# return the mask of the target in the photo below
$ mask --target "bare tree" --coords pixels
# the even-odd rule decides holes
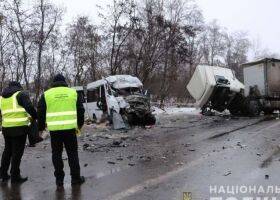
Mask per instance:
[[[22,66],[23,74],[26,87],[28,90],[30,87],[29,83],[28,68],[28,61],[29,51],[31,48],[32,42],[30,42],[31,37],[30,30],[31,29],[30,24],[31,15],[29,11],[24,9],[23,10],[22,1],[20,0],[13,0],[10,2],[6,1],[4,7],[7,12],[6,16],[8,21],[8,26],[10,30],[14,36],[14,40],[15,38],[17,44],[19,45],[21,50],[20,55],[21,53],[19,60],[18,58],[18,62],[21,62]]]
[[[264,48],[260,39],[259,38],[251,40],[251,44],[250,42],[251,47],[252,57],[257,60],[259,59],[268,58],[280,58],[280,55],[278,53],[272,52],[267,48]]]
[[[4,82],[5,81],[6,73],[7,68],[6,65],[5,59],[7,51],[7,46],[9,42],[9,32],[8,34],[6,29],[5,31],[6,25],[5,18],[2,13],[1,15],[0,13],[0,71],[1,75],[0,86],[0,91],[2,91]]]
[[[107,75],[121,74],[125,73],[134,75],[140,78],[146,88],[151,90],[155,98],[163,103],[167,99],[175,97],[183,99],[188,96],[186,85],[198,64],[219,65],[228,67],[237,71],[237,76],[241,76],[240,64],[247,61],[249,45],[247,35],[241,32],[231,34],[216,21],[205,24],[201,11],[192,0],[187,0],[113,0],[106,10],[100,10],[100,15],[103,23],[98,26],[90,21],[88,17],[82,16],[75,19],[67,27],[66,31],[60,31],[63,11],[48,0],[39,0],[27,5],[24,0],[2,0],[4,6],[2,10],[4,18],[0,18],[0,65],[1,69],[0,84],[0,91],[7,79],[24,82],[27,89],[34,89],[37,98],[47,82],[56,73],[63,72],[72,85],[83,85]],[[259,58],[265,56],[277,56],[262,48],[253,46],[254,57]]]
[[[34,28],[34,35],[35,41],[37,48],[37,74],[35,78],[36,98],[36,99],[39,97],[41,89],[42,67],[42,58],[43,52],[45,49],[48,41],[53,33],[55,33],[55,29],[57,28],[58,24],[61,19],[62,14],[62,10],[56,7],[47,0],[40,0],[36,6],[35,4],[35,8],[34,11],[35,11],[32,24]]]
[[[133,32],[135,21],[133,15],[133,11],[136,5],[135,5],[134,1],[128,0],[113,0],[113,4],[108,6],[108,11],[107,15],[102,15],[103,20],[103,24],[105,25],[106,31],[107,44],[110,45],[110,52],[107,54],[109,55],[110,73],[113,74],[120,73],[122,70],[122,62],[124,58],[122,55],[122,51],[124,48],[129,36]],[[110,27],[108,30],[106,27]]]
[[[226,66],[232,69],[236,72],[237,77],[242,80],[242,71],[240,67],[240,65],[246,62],[247,62],[247,55],[249,50],[250,44],[248,37],[247,39],[247,34],[243,32],[237,32],[233,34],[227,34],[226,36],[225,63]]]
[[[96,31],[96,28],[90,24],[88,17],[79,17],[75,23],[71,24],[68,28],[67,35],[68,33],[67,42],[67,46],[69,47],[68,52],[71,57],[73,63],[74,83],[76,85],[82,85],[87,77],[90,80],[94,80],[97,75],[97,63],[99,62],[98,51],[98,47],[100,42],[100,38]]]
[[[203,54],[202,41],[203,37],[203,33],[205,26],[203,19],[202,13],[196,5],[190,4],[188,8],[187,12],[184,17],[184,21],[181,28],[182,36],[184,39],[179,48],[179,53],[178,51],[180,57],[184,62],[183,66],[180,72],[181,76],[182,76],[177,85],[176,90],[176,96],[183,99],[189,96],[186,87],[197,65],[202,62]]]
[[[207,64],[212,66],[215,65],[220,65],[222,61],[221,60],[224,54],[225,46],[225,32],[222,27],[219,26],[216,20],[215,20],[210,23],[210,24],[206,26],[202,41],[203,43],[203,62]]]
[[[155,70],[164,55],[162,49],[164,45],[164,28],[165,30],[164,23],[164,18],[161,12],[163,11],[163,4],[159,1],[146,1],[143,8],[139,11],[138,18],[139,23],[137,27],[134,32],[134,37],[132,41],[130,41],[134,43],[135,65],[134,74],[138,76],[142,79],[143,83],[147,85]]]

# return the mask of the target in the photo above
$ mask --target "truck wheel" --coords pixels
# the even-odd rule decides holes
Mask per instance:
[[[150,113],[148,114],[146,114],[144,118],[144,122],[145,120],[144,125],[150,126],[151,125],[155,125],[156,121],[156,120],[155,116]]]
[[[239,116],[243,115],[243,106],[245,101],[246,103],[246,100],[242,93],[237,93],[236,95],[235,93],[234,99],[230,102],[228,106],[228,110],[229,110],[231,115],[235,116]]]
[[[269,115],[273,114],[274,110],[275,109],[268,108],[264,108],[266,109],[263,109],[265,115]]]
[[[212,111],[209,107],[202,107],[201,110],[201,114],[207,116],[213,116],[216,114],[213,112]]]
[[[240,115],[240,110],[236,109],[231,109],[229,110],[231,115],[236,116]]]
[[[250,100],[248,103],[248,109],[247,107],[248,115],[252,117],[259,116],[260,112],[260,108],[259,103],[257,100]]]

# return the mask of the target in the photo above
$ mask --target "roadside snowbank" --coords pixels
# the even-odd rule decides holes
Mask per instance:
[[[181,108],[175,107],[168,107],[164,109],[164,110],[157,107],[153,107],[154,111],[153,114],[158,115],[166,114],[168,115],[187,114],[192,115],[199,114],[200,110],[196,109],[198,108],[188,107],[179,107]]]

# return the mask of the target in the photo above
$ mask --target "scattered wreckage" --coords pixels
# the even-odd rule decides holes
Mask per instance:
[[[150,104],[150,98],[147,94],[147,91],[144,91],[142,82],[136,77],[129,75],[116,75],[114,76],[109,76],[107,77],[88,84],[86,88],[86,94],[82,87],[76,87],[77,92],[81,94],[84,98],[84,104],[88,118],[94,121],[101,121],[104,119],[108,119],[114,125],[114,129],[118,129],[125,128],[129,125],[130,126],[138,125],[142,126],[149,125],[154,125],[156,121],[155,117],[152,113],[152,110]]]
[[[255,62],[247,63],[242,65],[244,77],[244,84],[239,81],[235,76],[235,72],[228,68],[219,67],[215,66],[199,65],[196,69],[187,87],[190,94],[196,101],[196,106],[201,108],[203,114],[210,114],[214,110],[221,112],[228,109],[232,115],[253,116],[259,115],[262,111],[266,114],[273,113],[274,110],[280,110],[280,60],[268,58],[266,58]]]

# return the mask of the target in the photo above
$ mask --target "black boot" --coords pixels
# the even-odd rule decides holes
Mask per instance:
[[[56,180],[56,183],[57,187],[63,187],[64,183],[64,181],[62,180]]]
[[[35,143],[31,143],[30,145],[29,143],[29,147],[36,147],[36,144]]]
[[[1,174],[0,179],[2,179],[2,183],[4,183],[8,181],[11,177],[10,175],[6,174],[7,175],[2,175]]]
[[[40,136],[39,135],[36,139],[36,143],[39,143],[43,141],[44,139]]]
[[[43,138],[39,136],[39,137],[36,138],[35,141],[30,143],[29,146],[30,147],[36,147],[36,144],[42,142],[44,139]]]
[[[84,176],[80,176],[79,178],[72,179],[71,184],[74,185],[80,185],[84,183],[85,181],[85,177]]]
[[[26,182],[28,179],[28,177],[23,177],[19,176],[17,177],[12,177],[11,180],[12,185],[13,183],[17,184],[16,183],[20,184]]]

